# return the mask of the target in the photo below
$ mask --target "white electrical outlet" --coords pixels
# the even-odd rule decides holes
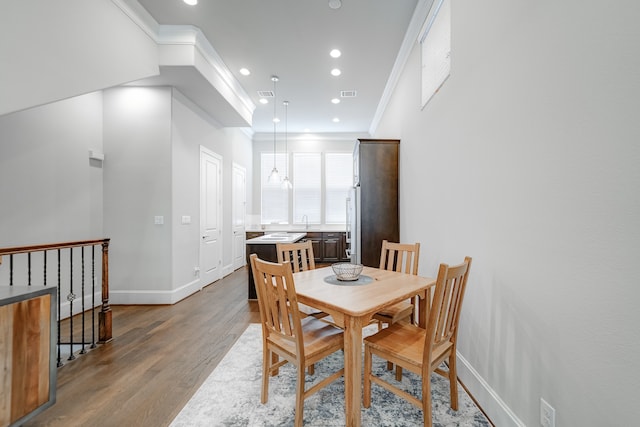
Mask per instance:
[[[540,423],[542,427],[555,427],[555,409],[547,402],[542,398],[540,400]]]

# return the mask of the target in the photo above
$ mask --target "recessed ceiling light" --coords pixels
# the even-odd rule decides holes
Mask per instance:
[[[334,98],[330,101],[334,104],[338,104],[342,101],[341,100],[337,98]]]
[[[273,119],[274,124],[275,123],[279,123],[280,121],[280,119],[276,117]]]
[[[252,73],[246,68],[241,68],[239,71],[241,75],[246,76],[250,75]]]
[[[336,117],[331,120],[335,123],[341,122],[340,121],[340,119]]]
[[[199,0],[183,0],[185,4],[193,6],[193,5],[197,5],[198,1]]]
[[[337,49],[334,49],[330,51],[330,56],[334,58],[339,58],[341,55],[341,51]]]
[[[337,9],[341,7],[341,0],[329,0],[329,7],[332,9]]]
[[[338,76],[341,75],[341,70],[336,68],[331,70],[331,74],[334,76]]]
[[[262,104],[268,104],[268,100],[265,98],[260,98],[259,102]]]

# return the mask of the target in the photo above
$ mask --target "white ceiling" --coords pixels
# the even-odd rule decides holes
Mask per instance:
[[[287,120],[287,132],[302,133],[307,129],[313,133],[367,133],[370,129],[374,116],[397,57],[418,0],[343,0],[340,9],[330,9],[327,0],[200,0],[197,6],[188,6],[181,0],[137,0],[160,25],[192,25],[199,28],[256,106],[253,118],[253,131],[257,133],[273,133],[273,97],[267,105],[260,104],[258,91],[273,91],[272,74],[280,77],[276,89],[276,115],[282,120],[276,129],[279,133],[284,131],[284,100],[289,101]],[[340,91],[357,91],[356,98],[341,98],[341,104],[331,104],[331,98],[340,98]],[[342,56],[336,60],[329,56],[329,51],[335,48],[342,50]],[[342,69],[342,75],[334,78],[329,72],[336,67]],[[238,72],[244,66],[252,72],[247,78]],[[332,121],[333,117],[340,118],[339,124]]]

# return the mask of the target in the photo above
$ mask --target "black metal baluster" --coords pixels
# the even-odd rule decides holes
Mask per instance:
[[[61,251],[59,248],[57,251],[58,258],[58,281],[57,304],[57,366],[60,367],[64,365],[61,361],[61,301]]]
[[[28,286],[31,286],[31,252],[29,252],[27,253],[28,263]]]
[[[91,340],[92,340],[91,348],[96,348],[95,333],[95,324],[96,326],[95,317],[95,306],[96,308],[95,301],[95,245],[92,245],[92,296],[91,300],[92,300],[91,306],[92,320],[92,336]]]
[[[13,286],[13,254],[10,254],[9,258],[10,260],[10,281],[9,285],[12,286]]]
[[[68,360],[74,360],[75,358],[73,347],[73,300],[75,299],[75,295],[73,293],[73,247],[69,247],[70,265],[70,289],[68,294],[67,299],[69,303],[70,335],[70,355]]]
[[[81,297],[82,319],[82,332],[81,336],[82,336],[81,344],[82,348],[80,354],[86,354],[85,343],[85,248],[83,245],[81,248],[82,271],[81,282]]]
[[[47,250],[43,251],[44,262],[43,265],[43,285],[46,286],[47,286]]]

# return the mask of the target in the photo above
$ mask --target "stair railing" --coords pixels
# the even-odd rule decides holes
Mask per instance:
[[[69,344],[69,360],[75,359],[75,354],[85,354],[88,348],[96,348],[95,332],[96,328],[95,311],[99,305],[98,322],[98,343],[102,344],[112,340],[112,313],[109,302],[108,249],[110,239],[103,239],[56,243],[17,247],[0,248],[0,286],[52,286],[58,286],[57,319],[58,366],[63,366],[61,348]],[[69,342],[62,340],[61,322],[69,323]],[[81,315],[81,337],[78,342],[74,337],[79,334],[74,328],[74,319]],[[101,269],[96,272],[96,247],[101,248]],[[91,315],[90,338],[86,337],[87,331],[85,319]],[[101,289],[97,293],[96,280],[101,280]],[[76,312],[78,306],[73,303],[80,297],[80,311]],[[55,261],[56,267],[50,268],[48,264]],[[87,282],[90,286],[89,294],[87,290]],[[64,294],[66,301],[61,301]],[[79,352],[75,349],[81,348]]]

